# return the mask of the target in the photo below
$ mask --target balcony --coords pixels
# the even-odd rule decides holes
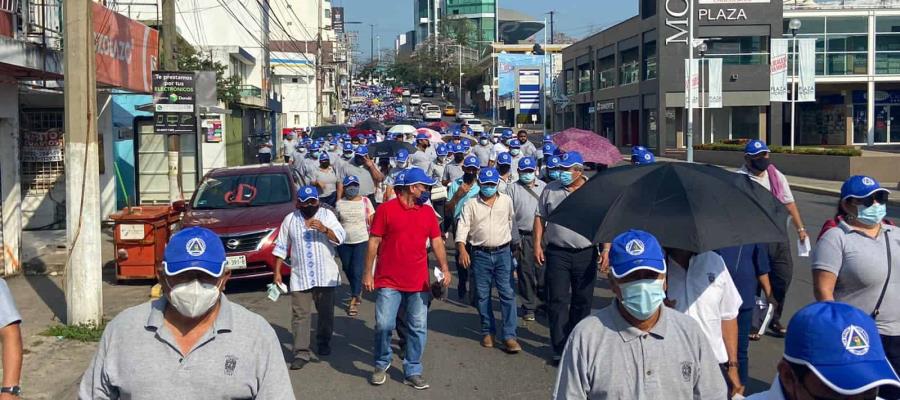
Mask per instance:
[[[896,9],[900,9],[900,0],[784,0],[783,7],[784,10],[830,10],[853,9],[882,9],[887,8]]]
[[[240,103],[242,104],[261,107],[267,107],[267,99],[263,96],[262,89],[256,86],[250,85],[242,85],[239,87],[240,91]]]

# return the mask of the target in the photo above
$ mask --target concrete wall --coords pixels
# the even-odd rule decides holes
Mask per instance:
[[[0,214],[2,225],[0,229],[2,233],[2,251],[0,271],[3,275],[8,275],[19,270],[22,223],[20,166],[19,157],[18,87],[15,82],[2,82],[0,86]]]
[[[200,136],[202,156],[201,154],[202,166],[201,176],[212,170],[212,169],[226,167],[226,144],[228,139],[225,134],[227,131],[227,123],[224,115],[210,115],[202,117],[205,120],[217,120],[222,122],[222,142],[206,142],[204,134]]]
[[[103,147],[97,150],[100,158],[104,167],[100,175],[100,210],[103,221],[109,221],[109,216],[116,211],[116,188],[115,165],[114,142],[117,138],[116,130],[114,129],[112,116],[113,112],[112,97],[110,94],[97,94],[98,109],[100,112],[97,122],[98,133],[102,139],[100,143]]]

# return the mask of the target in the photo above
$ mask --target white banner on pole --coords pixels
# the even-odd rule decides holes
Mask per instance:
[[[707,108],[723,108],[722,82],[722,68],[723,62],[722,58],[708,58],[708,93]]]
[[[685,108],[688,109],[699,108],[700,104],[699,99],[699,60],[694,59],[692,64],[691,60],[685,59]]]
[[[788,54],[787,55],[788,39],[771,39],[771,46],[770,73],[770,101],[777,102],[787,102]]]
[[[799,62],[798,69],[799,67],[798,94],[797,101],[804,102],[816,102],[815,93],[816,89],[815,80],[815,43],[816,39],[799,39],[798,41],[799,55],[798,53]]]

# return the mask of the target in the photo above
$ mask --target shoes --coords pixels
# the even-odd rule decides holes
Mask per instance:
[[[507,353],[514,354],[519,353],[522,349],[521,347],[515,338],[511,338],[506,340],[505,340],[504,344],[505,346],[505,350]]]
[[[381,385],[385,383],[387,379],[387,371],[390,367],[390,365],[384,369],[376,369],[371,375],[369,380],[370,384],[375,385]]]
[[[529,311],[524,313],[523,320],[528,321],[535,321],[535,314],[533,311]]]
[[[422,390],[427,389],[430,387],[426,380],[420,375],[414,375],[406,378],[407,384],[418,390]]]
[[[481,343],[482,347],[488,348],[492,348],[494,347],[494,343],[493,338],[491,335],[485,335],[482,340]]]
[[[302,359],[298,358],[295,358],[292,362],[290,366],[291,371],[292,370],[300,370],[310,361]]]
[[[330,355],[332,351],[330,345],[325,344],[323,345],[319,345],[318,348],[318,355],[322,356],[326,356]]]
[[[550,364],[554,366],[558,366],[560,364],[561,360],[561,355],[559,354],[554,354],[551,359]]]
[[[361,301],[358,297],[351,297],[347,310],[348,317],[349,316],[357,316],[359,311],[358,312],[358,307]]]

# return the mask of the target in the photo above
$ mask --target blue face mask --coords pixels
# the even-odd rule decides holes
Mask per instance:
[[[858,206],[857,216],[857,220],[862,223],[871,226],[880,224],[886,215],[886,205],[875,202],[870,207]]]
[[[534,181],[535,177],[534,173],[532,172],[528,172],[530,173],[524,173],[520,174],[519,178],[521,182],[528,184]]]
[[[664,288],[663,280],[651,279],[646,279],[625,283],[619,284],[622,298],[620,301],[628,313],[640,321],[644,321],[650,318],[659,308],[666,296]]]
[[[318,158],[320,154],[320,152],[319,151],[315,151],[311,153],[311,157],[315,159],[319,159]]]
[[[426,190],[417,198],[415,199],[415,203],[418,205],[422,205],[426,203],[430,200],[431,195],[430,191]]]
[[[493,197],[497,192],[497,187],[495,186],[481,186],[480,191],[481,195],[487,198]]]
[[[566,186],[568,186],[574,182],[573,173],[570,171],[561,171],[559,174],[559,179],[562,184]]]
[[[551,170],[549,173],[549,178],[550,176],[551,180],[559,180],[560,178],[560,171],[558,170]]]

